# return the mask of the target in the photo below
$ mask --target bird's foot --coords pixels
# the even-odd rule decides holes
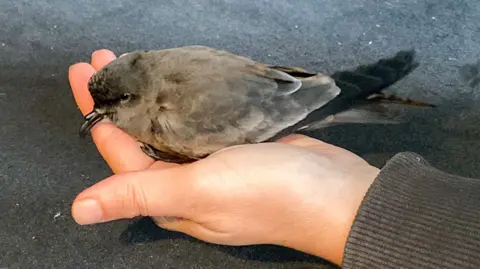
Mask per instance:
[[[143,143],[140,147],[143,152],[148,156],[155,160],[156,161],[161,161],[171,163],[183,164],[188,163],[195,161],[196,160],[185,156],[180,156],[174,155],[170,153],[164,152],[156,149],[152,146],[148,144]]]

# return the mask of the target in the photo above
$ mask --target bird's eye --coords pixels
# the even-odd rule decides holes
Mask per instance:
[[[131,96],[131,94],[127,93],[123,93],[120,97],[120,98],[122,102],[126,102],[126,101],[130,100]]]

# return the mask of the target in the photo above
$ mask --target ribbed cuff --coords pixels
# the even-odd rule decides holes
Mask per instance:
[[[385,166],[370,188],[357,214],[346,245],[343,264],[344,269],[406,268],[424,269],[433,268],[480,268],[480,180],[459,177],[448,174],[431,167],[422,157],[412,153],[396,154]]]

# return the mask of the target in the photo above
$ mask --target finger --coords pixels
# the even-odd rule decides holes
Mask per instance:
[[[91,133],[98,150],[107,163],[115,173],[138,170],[147,168],[155,161],[141,151],[138,142],[113,124],[108,122],[100,122],[91,129]],[[69,71],[69,78],[72,90],[76,101],[84,116],[93,109],[93,101],[88,90],[88,81],[95,71],[92,65],[81,63],[72,66]]]
[[[141,144],[113,124],[108,122],[100,122],[91,129],[92,136],[98,150],[102,156],[114,173],[120,173],[145,169],[151,166],[154,162],[154,160],[145,154],[141,149]],[[160,168],[160,164],[156,167]]]
[[[196,195],[192,195],[191,180],[189,173],[184,167],[179,166],[171,169],[157,170],[151,169],[139,172],[127,173],[113,176],[104,180],[79,194],[75,200],[72,207],[72,215],[76,222],[83,225],[109,221],[126,218],[132,218],[138,216],[176,216],[188,219],[195,200]]]
[[[295,134],[283,138],[276,141],[284,144],[285,143],[301,147],[308,148],[315,150],[325,155],[336,156],[343,156],[344,160],[347,156],[349,157],[360,158],[350,151],[332,144],[327,143],[323,141],[299,134]]]
[[[327,143],[320,140],[303,135],[299,134],[294,134],[277,140],[277,142],[284,143],[291,145],[307,148],[313,149],[322,153],[341,153],[339,152],[344,150],[338,147]]]
[[[95,73],[95,69],[90,64],[86,63],[78,63],[71,66],[69,70],[69,79],[70,85],[72,89],[75,101],[84,116],[93,110],[94,102],[88,90],[88,82],[91,76]]]
[[[324,142],[304,135],[298,134],[294,134],[282,138],[278,140],[277,141],[277,142],[290,144],[293,145],[304,147],[316,146],[321,145],[328,145],[328,144]]]
[[[115,54],[111,51],[110,50],[102,49],[103,50],[98,50],[93,53],[92,56],[92,65],[97,71],[101,69],[105,66],[112,61],[116,59],[116,58]]]

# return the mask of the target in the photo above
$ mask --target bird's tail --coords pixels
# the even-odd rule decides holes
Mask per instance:
[[[326,105],[316,111],[312,112],[308,117],[296,125],[296,130],[309,130],[329,127],[334,125],[351,123],[364,124],[394,124],[404,122],[405,111],[401,112],[396,108],[420,108],[435,107],[435,105],[413,100],[400,98],[394,95],[387,96],[382,91],[387,89],[413,72],[419,65],[415,60],[415,50],[405,50],[397,53],[392,57],[382,59],[374,63],[360,66],[352,70],[339,71],[331,75],[337,85],[341,90],[340,94]]]

